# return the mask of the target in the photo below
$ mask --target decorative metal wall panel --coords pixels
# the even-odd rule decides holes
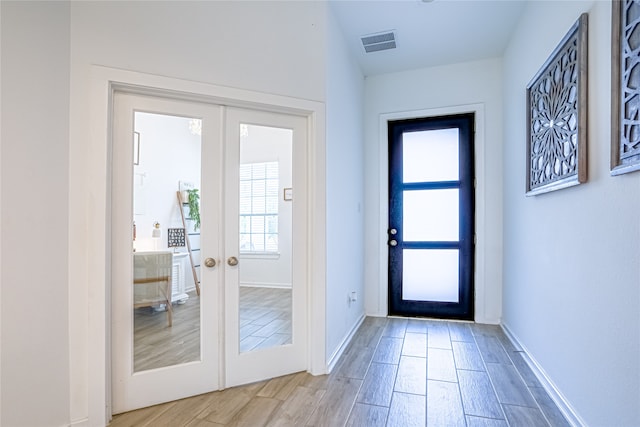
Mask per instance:
[[[640,170],[640,117],[639,113],[640,103],[640,1],[622,0],[613,0],[612,5],[612,128],[611,170],[614,175]]]
[[[579,184],[586,181],[586,154],[587,80],[587,14],[583,14],[576,22],[529,84],[527,88],[527,195],[538,194]]]

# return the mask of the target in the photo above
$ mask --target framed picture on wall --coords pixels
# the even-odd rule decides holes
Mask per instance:
[[[611,175],[618,175],[634,171],[640,170],[640,75],[637,71],[640,67],[640,58],[637,52],[640,47],[640,5],[637,1],[623,0],[613,0],[612,5],[612,78]]]
[[[526,195],[535,195],[576,185],[587,181],[587,61],[588,43],[587,36],[588,14],[582,14],[531,81],[527,87],[527,169]]]
[[[186,245],[185,234],[185,228],[168,228],[168,243],[167,245],[169,248],[174,247],[174,248],[179,247],[183,247]]]

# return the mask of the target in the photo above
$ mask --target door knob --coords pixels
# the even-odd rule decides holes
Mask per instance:
[[[392,227],[389,231],[389,234],[392,235],[396,235],[397,233],[397,229],[393,228]]]
[[[206,258],[204,262],[205,266],[210,268],[215,267],[216,263],[215,259],[211,258]]]
[[[398,243],[397,240],[393,239],[389,241],[389,245],[393,247],[397,246]]]
[[[229,266],[236,266],[238,263],[239,262],[237,258],[232,256],[228,258],[227,262]]]

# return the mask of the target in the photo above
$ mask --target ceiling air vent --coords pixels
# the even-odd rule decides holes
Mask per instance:
[[[366,53],[368,53],[396,48],[395,31],[388,31],[382,33],[372,34],[360,37]]]

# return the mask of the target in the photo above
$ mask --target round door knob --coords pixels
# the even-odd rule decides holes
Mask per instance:
[[[394,239],[393,239],[389,241],[389,245],[393,247],[397,246],[398,242]]]
[[[238,265],[238,261],[239,262],[237,258],[232,256],[228,258],[227,262],[229,266],[234,266]]]
[[[215,267],[216,263],[215,259],[211,258],[206,258],[204,262],[205,266],[210,268]]]
[[[389,234],[394,235],[398,234],[397,233],[397,229],[393,228],[389,230]]]

